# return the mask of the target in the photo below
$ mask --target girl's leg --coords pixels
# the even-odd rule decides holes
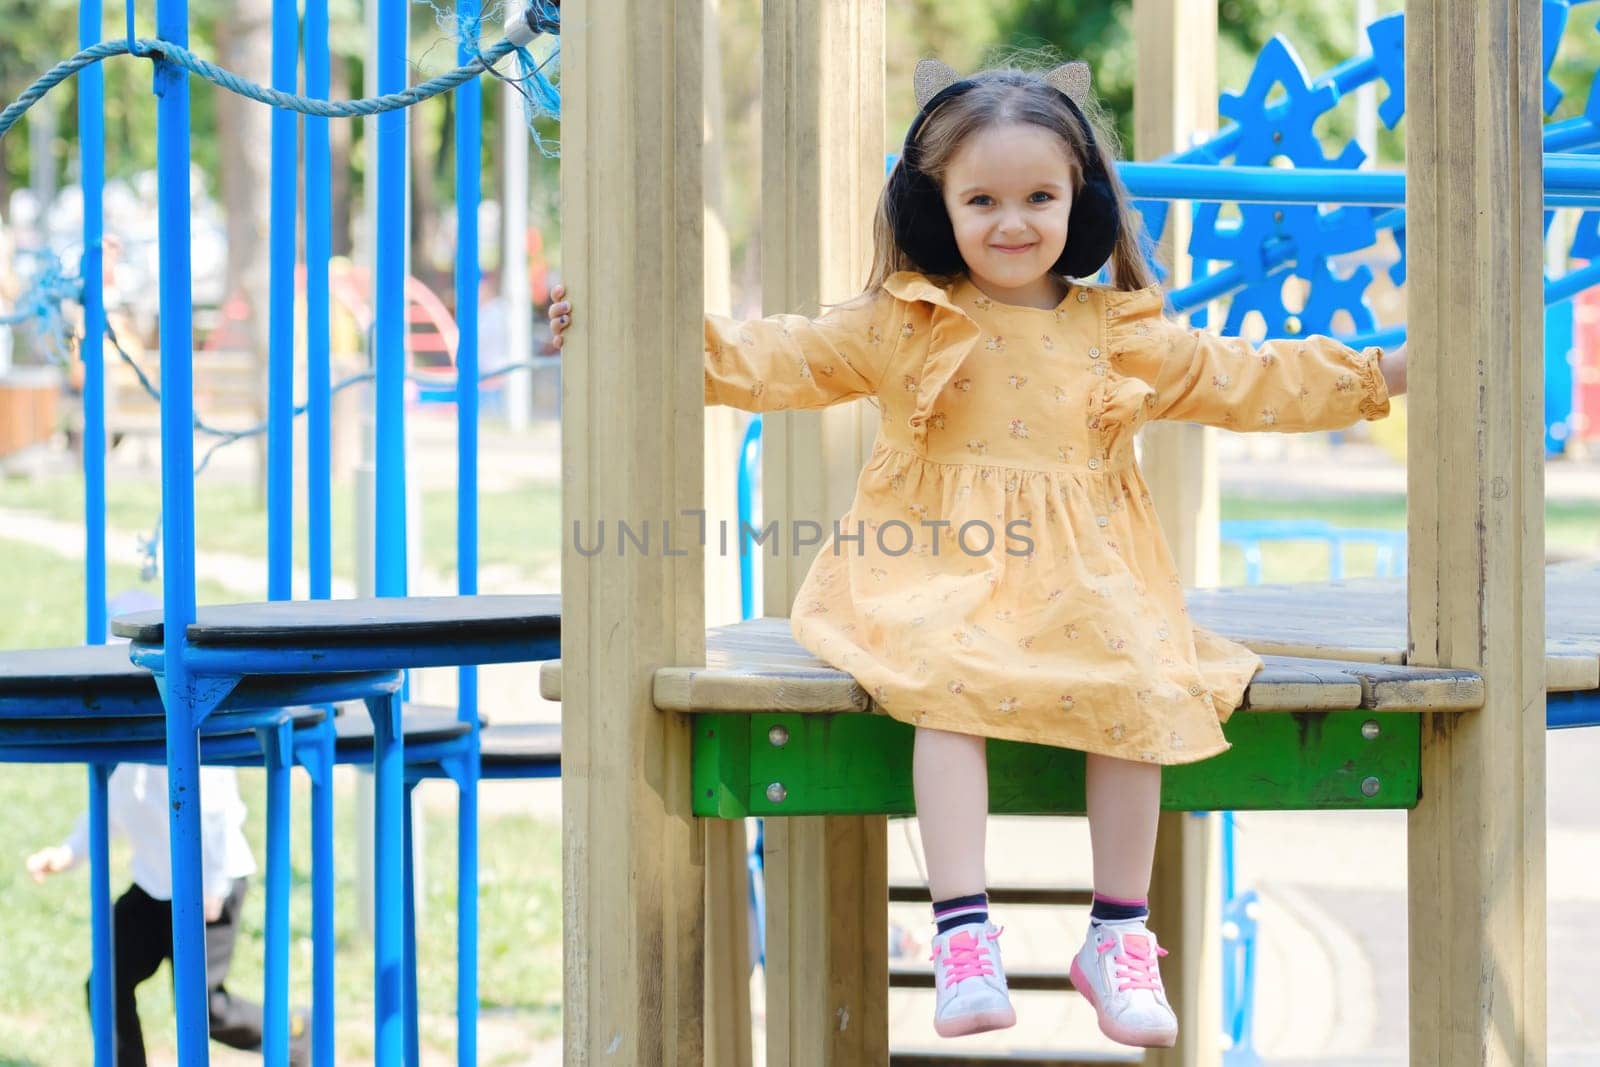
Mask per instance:
[[[985,853],[988,798],[985,738],[918,728],[914,736],[913,781],[918,822],[926,860],[930,894],[935,902],[985,893]]]
[[[1094,890],[1098,895],[1122,901],[1142,901],[1147,899],[1151,882],[1159,814],[1161,766],[1122,760],[1095,754],[1086,755],[1086,801],[1093,857]]]
[[[988,922],[985,888],[985,853],[988,800],[985,738],[918,728],[914,742],[913,783],[936,929],[932,947],[936,990],[935,1031],[944,1038],[1007,1028],[1016,1023],[996,940],[1000,931]]]
[[[1073,960],[1071,974],[1074,987],[1094,1005],[1100,1030],[1115,1041],[1137,1047],[1173,1047],[1179,1027],[1160,980],[1158,958],[1163,953],[1145,924],[1159,812],[1161,767],[1089,754],[1086,765],[1086,798],[1093,855],[1095,901],[1085,942]]]

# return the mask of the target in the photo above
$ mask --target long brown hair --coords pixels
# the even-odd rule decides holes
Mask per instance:
[[[945,103],[924,123],[918,141],[922,170],[941,187],[953,157],[976,131],[1003,125],[1032,124],[1050,131],[1060,137],[1073,161],[1072,182],[1075,195],[1081,185],[1084,160],[1094,151],[1108,174],[1122,222],[1111,259],[1112,286],[1122,290],[1139,290],[1155,283],[1141,240],[1142,225],[1114,168],[1116,138],[1098,106],[1090,100],[1081,108],[1095,130],[1092,145],[1062,95],[1038,74],[1012,66],[989,69],[970,78],[977,86]],[[894,272],[922,270],[899,246],[894,236],[886,187],[877,207],[873,226],[874,258],[866,290],[875,291]]]

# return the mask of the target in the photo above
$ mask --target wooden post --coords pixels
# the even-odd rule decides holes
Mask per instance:
[[[1180,1040],[1174,1049],[1150,1050],[1145,1062],[1176,1067],[1211,1067],[1221,1062],[1220,835],[1215,816],[1201,818],[1173,811],[1161,816],[1152,894],[1152,927],[1175,954],[1166,977],[1167,992],[1180,1021]],[[1189,146],[1191,133],[1213,133],[1217,118],[1217,0],[1134,0],[1136,32],[1135,153],[1139,159],[1156,159]],[[1141,464],[1184,583],[1193,588],[1218,583],[1218,496],[1215,429],[1194,424],[1158,423],[1144,430]],[[1189,281],[1190,218],[1187,203],[1172,204],[1162,244],[1162,260],[1171,268],[1170,283],[1177,286]]]
[[[752,1059],[748,845],[743,820],[707,820],[704,825],[706,849],[706,1062],[713,1067],[749,1067]],[[709,627],[739,620],[740,586],[736,558],[719,553],[721,528],[736,529],[739,446],[748,416],[731,407],[715,406],[705,409],[704,442],[704,492],[708,546],[705,573],[705,619]],[[704,0],[704,214],[705,310],[726,314],[731,312],[729,243],[722,210],[723,124],[718,14],[721,0]]]
[[[703,846],[690,806],[688,720],[653,708],[652,675],[662,665],[704,663],[703,565],[696,518],[681,513],[701,506],[703,470],[702,110],[701,105],[702,0],[569,0],[562,13],[565,50],[562,194],[565,275],[580,309],[565,347],[563,462],[563,690],[564,1052],[566,1064],[699,1065],[703,1060]],[[649,547],[618,552],[621,521],[649,525]],[[591,548],[602,527],[608,539],[603,554],[578,552],[575,528]],[[663,542],[663,522],[673,530],[670,548]]]
[[[818,314],[820,302],[843,302],[861,290],[871,261],[871,220],[884,179],[883,67],[884,23],[882,0],[765,0],[763,26],[763,295],[767,310]],[[771,819],[766,827],[768,1054],[769,1067],[887,1064],[887,821],[882,817]],[[817,413],[768,414],[764,424],[763,523],[779,522],[781,556],[764,560],[764,606],[767,615],[786,615],[815,552],[796,557],[790,549],[792,522],[810,520],[825,529],[849,507],[855,482],[877,429],[875,408],[858,404]]]
[[[1410,368],[1408,463],[1410,662],[1473,669],[1484,676],[1487,699],[1481,712],[1424,718],[1422,797],[1409,819],[1410,1054],[1413,1064],[1542,1065],[1546,1060],[1545,700],[1544,641],[1541,204],[1541,7],[1525,0],[1415,0],[1407,9],[1406,42]]]

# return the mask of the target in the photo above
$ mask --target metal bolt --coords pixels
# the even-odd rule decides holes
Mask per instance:
[[[1363,738],[1370,741],[1375,740],[1380,736],[1381,730],[1379,723],[1375,720],[1368,720],[1361,726],[1361,733]]]
[[[786,799],[787,793],[786,787],[780,782],[774,782],[767,787],[766,792],[766,796],[769,802],[776,804],[782,803]]]
[[[1285,213],[1281,210],[1276,210],[1273,215],[1274,221],[1280,223],[1284,221],[1285,217]]]
[[[782,748],[789,742],[789,731],[785,726],[779,725],[774,725],[769,730],[768,737],[770,744],[774,747]]]
[[[1373,797],[1380,791],[1380,782],[1378,778],[1374,776],[1369,776],[1362,781],[1361,788],[1363,794],[1368,797]]]
[[[1284,325],[1286,332],[1292,335],[1296,335],[1300,333],[1302,328],[1301,320],[1296,316],[1287,316]]]

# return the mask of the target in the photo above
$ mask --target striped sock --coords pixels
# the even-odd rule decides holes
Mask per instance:
[[[987,901],[986,892],[933,903],[934,918],[938,934],[944,934],[959,926],[976,923],[980,924],[988,922]]]
[[[1139,900],[1129,900],[1103,896],[1094,893],[1090,917],[1093,923],[1109,923],[1147,919],[1149,912],[1147,899]]]

